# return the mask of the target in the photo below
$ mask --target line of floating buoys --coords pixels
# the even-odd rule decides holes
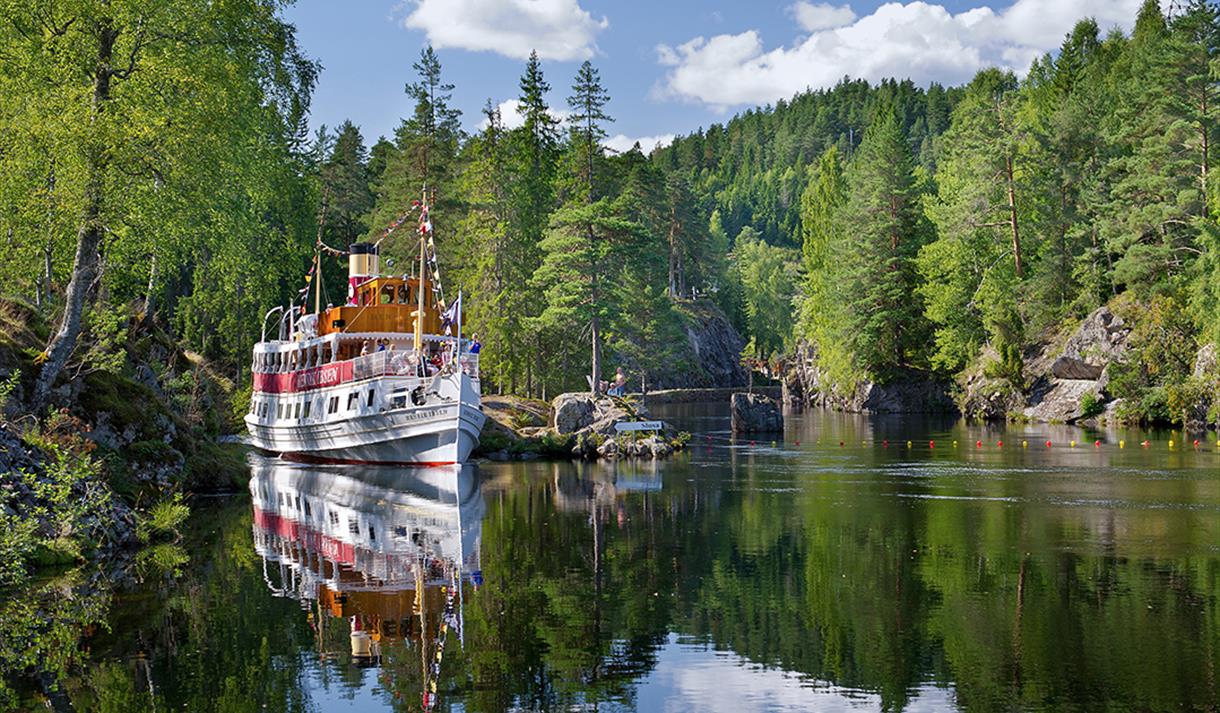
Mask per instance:
[[[1210,441],[1204,442],[1199,439],[1194,439],[1190,441],[1191,447],[1196,451],[1211,445]],[[1166,442],[1168,448],[1176,450],[1179,446],[1186,447],[1176,440],[1171,439]],[[1150,440],[1139,441],[1140,446],[1146,449],[1150,448],[1154,445]],[[711,449],[714,440],[712,435],[705,433],[705,441]],[[937,442],[933,439],[928,439],[927,444],[929,449],[935,450]],[[1100,439],[1094,439],[1093,444],[1094,448],[1101,449],[1104,445]],[[1119,449],[1126,449],[1126,439],[1121,439],[1116,442]],[[975,441],[976,450],[984,448],[984,442],[980,439]],[[1029,446],[1029,440],[1023,439],[1020,446],[1026,450]],[[1004,440],[997,440],[994,446],[998,448],[1004,448]],[[915,443],[909,439],[906,443],[906,449],[913,449]],[[863,438],[860,442],[861,447],[867,447],[871,442]],[[1045,448],[1053,448],[1053,441],[1049,439],[1045,441]],[[1077,448],[1077,440],[1070,440],[1068,444],[1070,448]],[[778,440],[774,440],[769,443],[772,448],[780,447]],[[889,439],[880,441],[883,448],[889,448]],[[952,448],[959,448],[959,440],[952,440]],[[1220,439],[1215,444],[1215,450],[1220,453]],[[846,440],[839,440],[839,447],[846,447]],[[755,440],[750,440],[747,445],[752,446],[758,445]],[[801,440],[794,440],[793,445],[800,447]],[[820,446],[822,441],[816,438],[815,445]],[[877,441],[871,441],[875,446]]]

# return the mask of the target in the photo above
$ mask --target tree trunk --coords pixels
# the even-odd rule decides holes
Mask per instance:
[[[1015,272],[1018,279],[1023,279],[1023,265],[1019,233],[1015,195],[1013,161],[1011,155],[1006,155],[1007,193],[1013,251],[1015,264]]]
[[[151,257],[150,271],[146,291],[146,297],[144,310],[146,318],[151,318],[155,308],[155,301],[154,296],[157,265],[157,257],[155,251]],[[321,280],[320,270],[317,279]]]
[[[84,213],[80,224],[72,272],[65,298],[65,308],[59,329],[47,349],[45,362],[35,386],[33,404],[36,412],[44,408],[49,391],[75,349],[81,328],[81,322],[87,299],[95,279],[103,230],[101,219],[107,153],[102,145],[94,142],[87,152],[87,178]],[[90,122],[96,124],[110,97],[110,82],[114,71],[111,65],[114,44],[118,34],[107,19],[98,22],[98,43],[97,66],[95,70]]]
[[[600,333],[598,317],[594,314],[591,321],[591,331],[592,353],[591,362],[592,394],[597,395],[600,391],[600,375],[601,371],[600,346]]]

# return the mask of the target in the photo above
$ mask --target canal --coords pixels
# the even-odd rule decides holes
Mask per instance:
[[[674,406],[661,415],[693,433],[689,449],[671,460],[586,463],[514,462],[420,471],[308,467],[253,457],[250,495],[196,500],[190,529],[180,544],[147,554],[124,580],[109,583],[76,573],[40,583],[8,609],[65,621],[44,652],[54,707],[77,710],[308,711],[358,710],[931,711],[1216,710],[1220,702],[1220,462],[1215,442],[1195,444],[1171,433],[1085,431],[1055,426],[984,427],[922,419],[881,419],[818,412],[789,418],[783,438],[731,439],[725,414],[707,406]]]

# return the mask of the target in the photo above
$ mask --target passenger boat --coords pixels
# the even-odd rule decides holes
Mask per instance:
[[[447,308],[442,299],[426,203],[420,206],[420,255],[416,275],[382,275],[378,243],[355,243],[344,253],[348,260],[348,303],[322,308],[321,260],[324,248],[321,242],[300,303],[273,309],[264,316],[261,340],[254,346],[252,363],[253,385],[250,409],[245,420],[254,447],[300,461],[346,464],[437,465],[465,463],[476,445],[485,419],[481,405],[477,345],[461,339],[461,296]],[[273,338],[268,338],[268,322],[278,314]],[[311,288],[315,298],[313,311],[307,309]]]

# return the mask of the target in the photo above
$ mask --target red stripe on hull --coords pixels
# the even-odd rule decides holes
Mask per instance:
[[[344,465],[370,465],[416,467],[433,467],[457,465],[456,461],[379,461],[356,459],[334,458],[301,453],[280,453],[279,456],[286,460],[302,463],[311,464]]]
[[[341,385],[355,379],[353,362],[349,360],[313,368],[284,373],[254,373],[252,379],[252,387],[255,392],[267,394],[293,393]]]

